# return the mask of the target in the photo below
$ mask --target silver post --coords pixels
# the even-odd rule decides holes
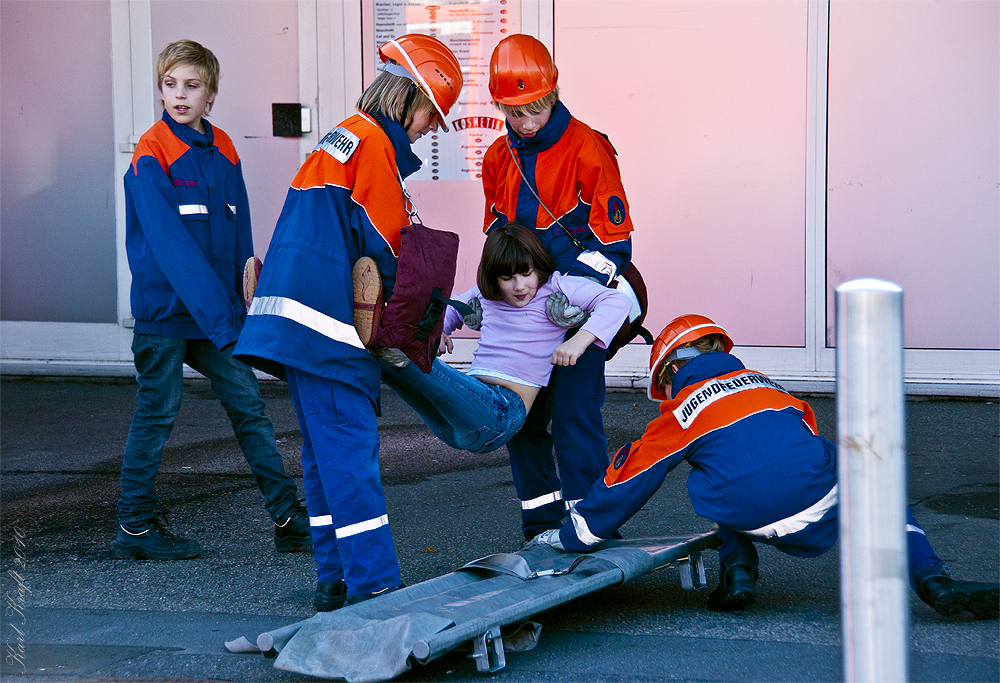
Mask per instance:
[[[896,284],[874,279],[858,279],[843,284],[836,289],[837,314],[836,355],[838,433],[838,472],[841,566],[841,599],[844,679],[849,682],[902,682],[908,680],[909,622],[908,573],[906,543],[906,466],[903,376],[903,289]]]

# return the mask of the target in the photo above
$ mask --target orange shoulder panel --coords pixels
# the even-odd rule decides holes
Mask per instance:
[[[293,188],[301,190],[317,189],[329,186],[343,188],[351,193],[351,200],[363,210],[374,227],[389,245],[393,253],[398,255],[400,244],[400,229],[410,222],[405,199],[398,178],[394,151],[388,139],[378,126],[362,116],[356,115],[339,124],[359,137],[360,142],[346,163],[342,163],[323,149],[314,150],[300,169],[292,183]]]
[[[650,422],[642,437],[633,444],[624,464],[617,469],[608,468],[604,481],[607,486],[627,481],[688,446],[700,437],[733,424],[752,415],[766,411],[776,411],[791,407],[803,412],[803,421],[814,434],[818,434],[812,409],[808,404],[780,390],[768,386],[769,378],[753,371],[739,370],[686,387],[676,398],[660,403],[660,416]],[[727,385],[732,387],[727,394]],[[720,384],[722,389],[714,391]],[[747,377],[754,382],[744,381]]]
[[[132,169],[135,174],[138,160],[144,156],[151,156],[159,162],[165,173],[169,173],[169,166],[187,151],[190,147],[172,133],[169,127],[164,121],[160,120],[155,123],[140,139],[132,158]]]
[[[213,126],[214,134],[214,141],[216,146],[225,157],[234,165],[239,164],[239,158],[234,145],[230,137],[222,129]]]

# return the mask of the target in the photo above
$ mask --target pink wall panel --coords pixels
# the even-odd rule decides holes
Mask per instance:
[[[994,1],[920,2],[859,2],[835,0],[831,5],[830,36],[827,315],[828,343],[832,344],[834,287],[849,279],[871,276],[894,281],[904,287],[905,345],[911,348],[997,349],[1000,344],[1000,199],[997,188],[1000,165],[1000,4]]]
[[[803,346],[805,342],[805,173],[807,3],[771,2],[617,0],[613,2],[575,0],[555,3],[555,59],[559,67],[563,101],[577,117],[610,136],[616,148],[636,227],[633,239],[635,259],[650,289],[650,311],[647,326],[654,334],[674,316],[691,311],[711,315],[727,327],[740,345]]]

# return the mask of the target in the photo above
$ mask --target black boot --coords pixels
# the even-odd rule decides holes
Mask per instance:
[[[328,582],[318,580],[314,600],[314,607],[317,612],[329,612],[340,608],[344,605],[347,593],[346,581],[342,580]]]
[[[1000,611],[1000,586],[996,583],[980,583],[954,580],[946,567],[938,564],[936,572],[922,575],[917,582],[918,587],[917,596],[943,616],[955,616],[966,610],[981,619],[997,619]]]
[[[710,594],[708,600],[708,608],[717,611],[739,611],[744,609],[755,601],[757,594],[755,586],[759,575],[756,550],[752,548],[740,548],[726,557],[722,563],[720,583]]]

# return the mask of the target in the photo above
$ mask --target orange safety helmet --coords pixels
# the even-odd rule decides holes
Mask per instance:
[[[555,89],[558,79],[558,71],[548,50],[542,42],[532,36],[524,34],[514,34],[500,41],[491,56],[489,75],[489,91],[495,102],[506,105],[519,106],[533,102],[546,96]]]
[[[694,314],[687,314],[675,318],[661,331],[653,343],[650,359],[650,379],[647,395],[652,401],[661,401],[670,399],[657,386],[662,363],[678,359],[676,351],[684,345],[710,334],[721,334],[724,339],[724,350],[728,353],[735,345],[726,330],[705,316]]]
[[[461,67],[456,57],[446,45],[437,39],[430,36],[419,34],[407,34],[384,43],[379,49],[379,55],[384,63],[390,59],[404,68],[432,103],[439,114],[441,126],[445,132],[449,131],[445,118],[456,102],[464,83]]]

